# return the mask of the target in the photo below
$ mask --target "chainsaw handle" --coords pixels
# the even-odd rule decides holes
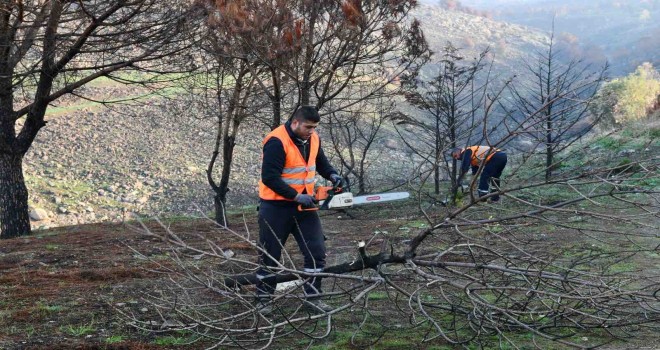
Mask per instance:
[[[341,180],[336,183],[333,183],[333,184],[332,188],[335,194],[341,193],[342,192],[344,188],[348,187],[348,178],[346,177],[341,177]]]
[[[318,205],[318,201],[314,200],[314,205],[310,206],[304,206],[301,204],[300,203],[297,207],[297,210],[301,212],[308,211],[318,211],[319,209]]]
[[[320,209],[316,206],[310,207],[303,207],[302,205],[298,205],[297,209],[301,212],[308,211],[317,211]]]

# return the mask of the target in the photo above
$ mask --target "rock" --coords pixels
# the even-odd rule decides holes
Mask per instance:
[[[47,211],[41,208],[33,208],[29,213],[30,218],[35,221],[40,221],[48,219],[48,215]]]
[[[399,147],[398,143],[396,140],[392,139],[387,139],[385,142],[385,147],[389,148],[390,149],[398,149]]]
[[[58,213],[64,214],[68,213],[68,210],[64,207],[58,207]]]

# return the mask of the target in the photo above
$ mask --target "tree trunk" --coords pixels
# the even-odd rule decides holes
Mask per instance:
[[[235,141],[235,137],[231,136],[226,136],[223,141],[223,163],[220,182],[216,191],[216,196],[214,197],[215,207],[215,218],[217,223],[224,224],[229,224],[226,221],[226,206],[227,194],[229,191],[228,187],[230,178],[231,168],[233,157],[233,151],[236,143]]]
[[[553,152],[551,142],[552,141],[548,141],[548,143],[546,147],[546,165],[545,180],[549,182],[552,176],[553,164]]]
[[[226,220],[226,211],[225,207],[226,199],[226,192],[220,192],[215,194],[214,199],[215,220],[218,224],[225,225],[230,224]]]
[[[553,147],[552,127],[553,127],[550,113],[549,111],[546,121],[546,165],[545,180],[548,181],[552,178],[553,159]],[[550,109],[550,106],[547,108]]]
[[[28,192],[25,183],[22,168],[22,155],[18,155],[0,154],[0,238],[4,239],[9,238],[28,235],[31,233],[30,223],[28,211]]]
[[[273,117],[270,128],[271,128],[271,131],[280,126],[281,122],[281,110],[282,96],[281,92],[280,85],[279,73],[271,66],[271,71],[273,86],[273,94],[271,100],[273,111]]]
[[[435,195],[440,195],[440,172],[441,148],[441,142],[439,112],[438,108],[436,106],[436,110],[435,123],[436,121],[435,130],[435,147],[434,154],[435,152],[434,169],[434,191]]]

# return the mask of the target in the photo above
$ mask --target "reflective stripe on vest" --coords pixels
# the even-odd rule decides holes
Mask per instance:
[[[269,133],[262,142],[262,147],[272,137],[278,138],[281,142],[283,146],[285,154],[285,162],[281,177],[286,184],[295,189],[299,194],[305,190],[309,194],[313,194],[314,187],[316,180],[316,159],[319,148],[319,139],[318,135],[315,131],[310,138],[310,151],[309,160],[307,163],[287,131],[285,125],[281,125]],[[291,200],[279,195],[263,184],[261,180],[259,182],[259,198],[266,200]]]
[[[472,150],[472,154],[471,165],[476,167],[480,166],[481,162],[484,161],[484,157],[486,156],[485,163],[489,161],[495,153],[499,151],[499,149],[495,149],[491,147],[487,146],[471,146],[466,148]],[[488,152],[492,149],[493,149],[489,155]],[[488,154],[487,158],[486,154]]]

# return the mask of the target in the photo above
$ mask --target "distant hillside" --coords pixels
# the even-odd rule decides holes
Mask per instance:
[[[552,20],[555,16],[555,31],[568,53],[594,61],[606,58],[611,66],[610,72],[614,77],[630,73],[643,62],[650,62],[655,66],[660,66],[660,0],[633,0],[629,1],[611,0],[587,1],[553,0],[461,0],[461,5],[487,12],[495,19],[528,26],[548,32],[552,29]]]
[[[462,49],[467,58],[477,57],[479,53],[487,47],[491,48],[491,54],[488,58],[494,59],[494,72],[506,79],[515,73],[525,59],[530,59],[540,50],[546,50],[550,38],[542,31],[519,25],[507,23],[456,11],[444,10],[438,6],[428,5],[421,5],[413,11],[413,16],[421,21],[423,30],[432,50],[439,53],[449,40],[457,47]]]

